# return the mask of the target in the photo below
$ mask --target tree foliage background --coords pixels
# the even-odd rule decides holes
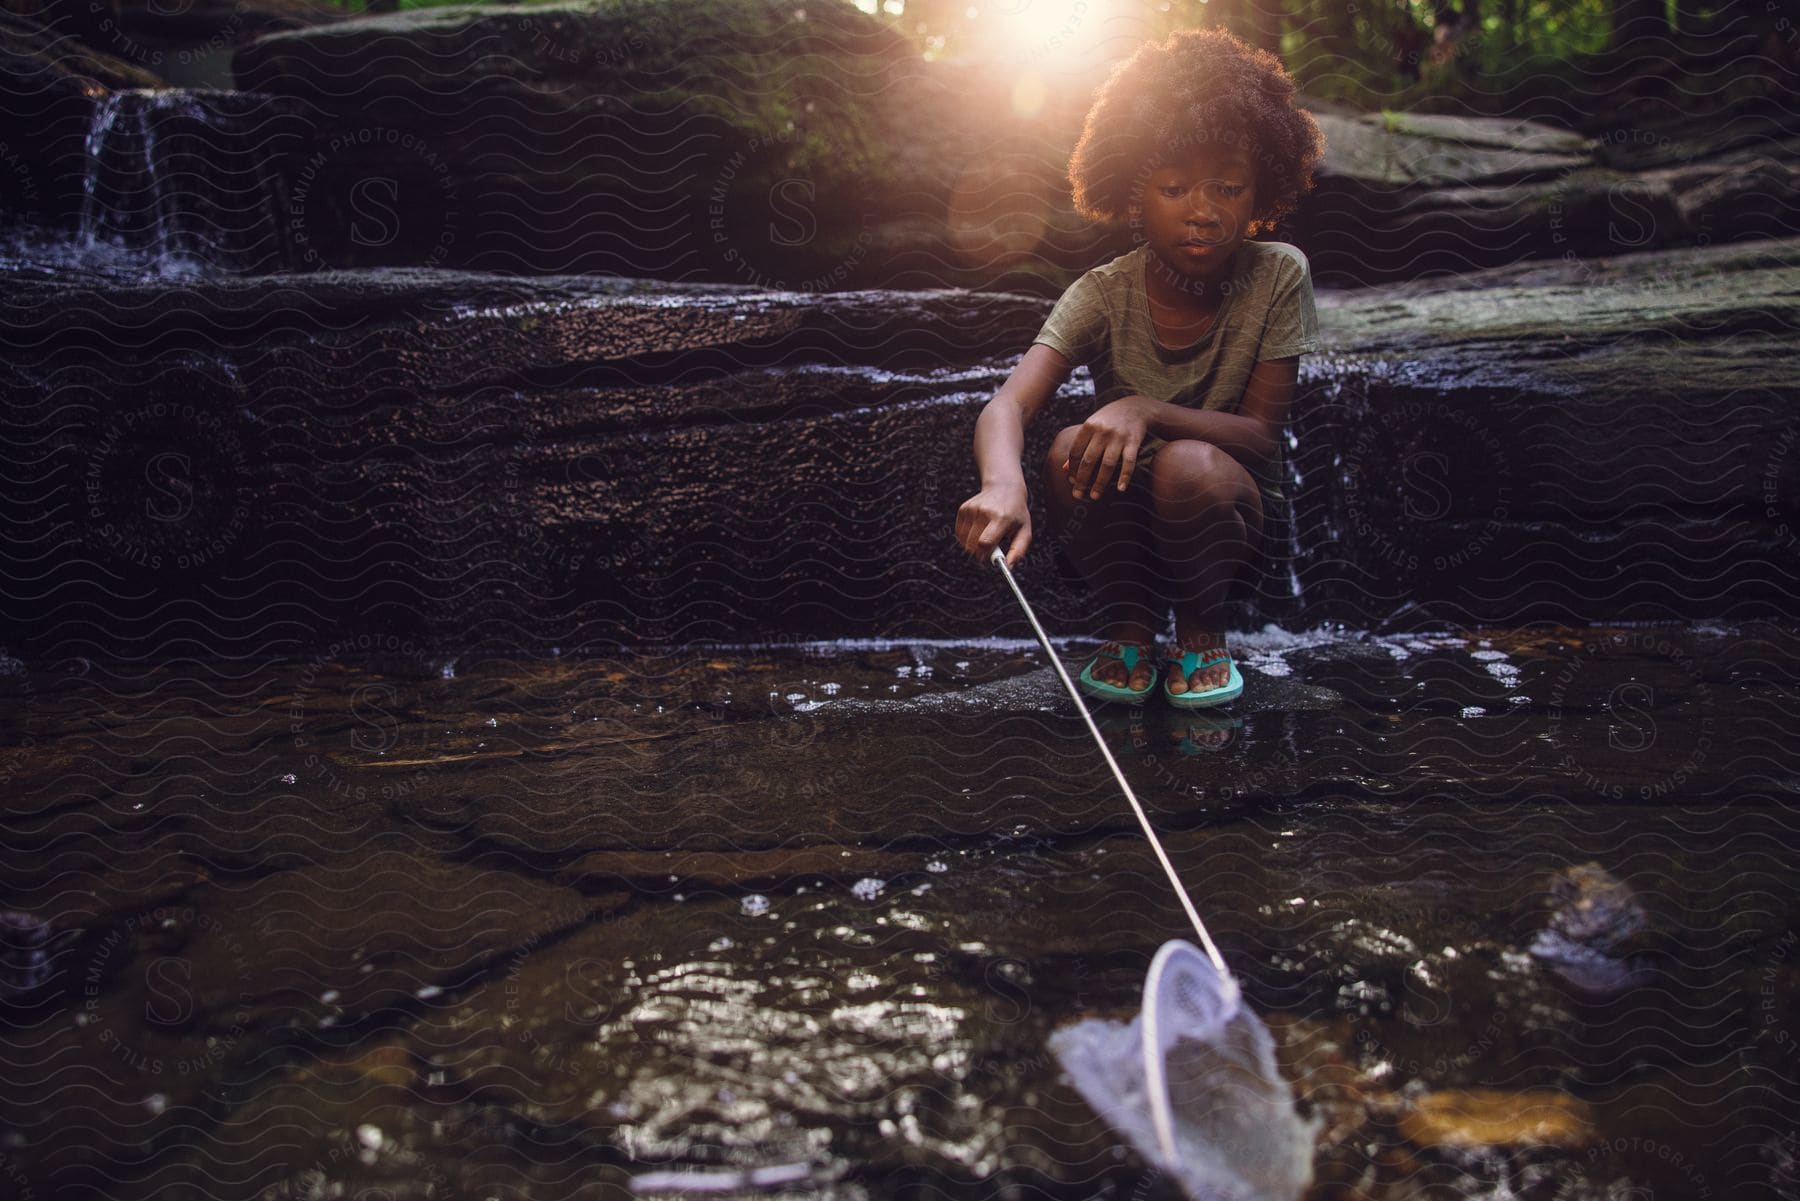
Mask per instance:
[[[1800,0],[794,0],[795,6],[851,3],[887,22],[916,43],[927,59],[979,63],[995,17],[1056,23],[1081,4],[1097,16],[1125,6],[1157,37],[1172,30],[1219,24],[1282,56],[1308,96],[1367,107],[1515,112],[1522,98],[1568,88],[1591,93],[1615,79],[1662,85],[1663,93],[1687,96],[1699,110],[1712,111],[1745,99],[1790,93],[1800,79]],[[371,12],[459,3],[469,0],[335,0],[338,7]]]

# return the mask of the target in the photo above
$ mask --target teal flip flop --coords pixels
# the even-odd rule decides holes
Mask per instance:
[[[1195,671],[1221,663],[1229,664],[1229,678],[1225,684],[1209,689],[1177,695],[1169,692],[1165,683],[1163,690],[1164,699],[1172,706],[1184,709],[1199,709],[1226,703],[1238,698],[1243,690],[1243,681],[1235,662],[1229,654],[1222,652],[1208,656],[1204,651],[1190,650],[1178,656],[1172,654],[1167,658],[1170,665],[1179,664],[1183,680],[1190,677]]]
[[[1093,676],[1093,670],[1103,653],[1124,663],[1128,680],[1140,660],[1149,657],[1144,652],[1151,644],[1140,645],[1114,642],[1109,640],[1089,658],[1079,674],[1078,682],[1083,691],[1096,698],[1130,704],[1143,704],[1157,686],[1158,670],[1153,667],[1148,685],[1142,691],[1135,691],[1099,680]],[[1119,645],[1119,653],[1105,652],[1104,648],[1109,645]]]

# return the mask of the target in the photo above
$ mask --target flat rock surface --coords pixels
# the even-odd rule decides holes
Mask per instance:
[[[1009,1183],[1071,1198],[1149,1186],[1152,1173],[1087,1110],[1044,1045],[1050,1030],[1083,1017],[1129,1018],[1156,946],[1193,932],[1134,818],[1040,650],[1019,644],[876,643],[647,649],[604,657],[440,658],[377,646],[326,661],[77,661],[8,671],[0,736],[0,907],[48,927],[46,972],[0,977],[1,1124],[15,1174],[42,1196],[301,1196],[381,1188],[396,1196],[578,1196],[697,1170],[734,1196],[755,1191],[737,1172],[777,1168],[833,1197],[986,1196]],[[1787,1067],[1800,984],[1787,951],[1800,900],[1789,677],[1800,655],[1800,630],[1752,625],[1249,633],[1234,638],[1247,693],[1225,712],[1096,711],[1102,733],[1251,1002],[1275,1032],[1285,1075],[1320,1123],[1315,1176],[1392,1199],[1485,1191],[1492,1171],[1526,1171],[1581,1195],[1664,1185],[1674,1156],[1718,1195],[1756,1192],[1799,1096]],[[1541,949],[1552,936],[1623,965],[1599,987]]]
[[[955,508],[975,490],[968,432],[1050,307],[1027,295],[959,290],[814,294],[580,277],[535,279],[442,271],[351,272],[158,285],[18,263],[0,308],[15,353],[0,372],[8,438],[37,450],[32,474],[0,485],[21,532],[0,560],[0,607],[31,658],[95,653],[101,628],[114,645],[160,646],[173,620],[222,651],[325,653],[345,634],[387,633],[415,649],[577,647],[868,634],[960,638],[1026,630],[992,580],[951,541]],[[1791,606],[1800,475],[1792,359],[1800,347],[1800,242],[1787,239],[1495,269],[1447,279],[1320,295],[1324,351],[1305,362],[1287,456],[1291,515],[1269,515],[1261,570],[1241,585],[1246,626],[1340,621],[1361,629],[1423,616],[1456,624],[1759,617]],[[1085,632],[1089,602],[1037,552],[1020,575],[1053,631]],[[1030,478],[1057,429],[1086,415],[1092,384],[1079,370],[1027,435]]]

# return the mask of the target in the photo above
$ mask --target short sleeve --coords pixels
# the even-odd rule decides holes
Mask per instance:
[[[1283,277],[1277,284],[1257,354],[1257,361],[1282,358],[1318,351],[1322,348],[1309,267],[1304,255],[1296,250],[1296,258],[1283,257],[1284,266]]]
[[[1108,327],[1108,314],[1099,278],[1092,270],[1077,279],[1060,297],[1033,342],[1046,344],[1058,351],[1071,365],[1090,364],[1100,356],[1105,347]]]

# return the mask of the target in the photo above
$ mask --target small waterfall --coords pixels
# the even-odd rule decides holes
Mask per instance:
[[[115,92],[107,95],[96,105],[93,119],[85,139],[85,154],[83,196],[80,218],[80,239],[84,247],[91,248],[95,245],[97,227],[102,207],[98,198],[100,171],[109,134],[119,114],[124,94]]]
[[[283,232],[284,192],[280,163],[303,147],[309,126],[291,101],[253,93],[169,88],[121,90],[97,101],[87,139],[77,246],[89,259],[140,255],[151,274],[185,275],[208,270],[267,272],[289,267],[293,251]]]
[[[1296,462],[1300,444],[1290,421],[1285,431],[1286,449],[1282,457],[1286,477],[1283,484],[1284,493],[1290,500],[1290,514],[1294,516],[1287,524],[1288,547],[1287,552],[1288,572],[1291,597],[1296,604],[1300,603],[1303,589],[1299,573],[1301,558],[1301,544],[1297,513],[1292,507],[1292,498],[1299,496],[1304,480]]]

